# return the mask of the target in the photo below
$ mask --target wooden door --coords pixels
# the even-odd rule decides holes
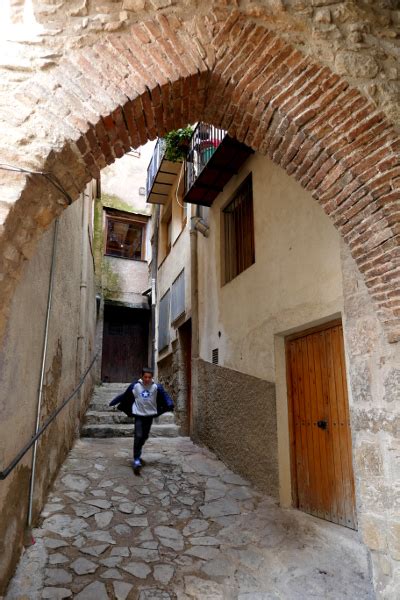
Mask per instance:
[[[129,382],[141,375],[142,367],[147,366],[148,358],[149,311],[142,309],[134,309],[110,305],[106,305],[104,313],[103,345],[102,352],[102,382]]]
[[[286,343],[291,441],[293,491],[296,503],[299,509],[318,517],[355,529],[357,525],[356,519],[350,424],[349,415],[342,326],[340,322],[336,322],[288,338]]]

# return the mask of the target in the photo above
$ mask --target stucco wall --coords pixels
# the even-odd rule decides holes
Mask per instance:
[[[341,315],[343,306],[339,235],[321,208],[297,182],[269,160],[258,153],[251,157],[218,197],[208,214],[210,233],[209,238],[199,237],[199,288],[200,358],[211,363],[213,348],[219,348],[219,365],[274,384],[274,401],[276,405],[277,445],[278,451],[273,455],[276,462],[274,469],[279,470],[279,493],[281,505],[288,506],[292,505],[284,335]],[[253,198],[255,233],[255,263],[226,285],[222,285],[221,264],[221,211],[239,185],[251,171],[253,179]],[[240,430],[228,429],[218,430],[215,419],[209,419],[208,432],[201,439],[208,444],[209,436],[240,437]],[[257,395],[250,390],[251,404],[246,410],[252,414],[256,410],[255,420],[268,418],[270,407],[261,403],[253,410],[253,399]],[[229,410],[230,397],[217,395],[218,410]],[[233,456],[223,454],[224,460],[232,460],[232,467],[242,468],[236,450]],[[259,432],[250,435],[246,429],[244,449],[248,439],[255,439]],[[203,408],[199,397],[198,406],[200,424],[203,418]],[[221,440],[221,453],[230,451],[230,447]],[[258,444],[261,450],[265,445],[265,440],[260,438]],[[224,402],[228,403],[224,409],[219,405]],[[258,485],[265,486],[262,477]]]
[[[278,496],[278,472],[275,386],[267,381],[199,360],[198,402],[201,414],[199,420],[198,433],[202,442],[210,448],[229,466],[273,497]]]
[[[143,292],[147,290],[150,286],[148,265],[146,261],[136,261],[108,256],[104,256],[102,264],[102,288],[104,297],[108,300],[119,302],[129,307],[149,309],[147,297],[143,296]]]
[[[34,433],[39,380],[54,228],[54,224],[43,236],[32,259],[26,262],[13,301],[5,339],[0,352],[0,469],[4,468]],[[60,218],[55,273],[52,311],[50,318],[42,411],[42,423],[74,389],[80,377],[80,362],[77,352],[80,312],[80,292],[82,260],[82,198],[64,212]],[[30,450],[6,480],[0,482],[0,596],[20,552],[27,513],[31,457]],[[84,412],[93,380],[89,377],[82,393],[67,406],[45,432],[38,445],[37,476],[34,494],[34,516],[38,515],[51,482],[79,430],[79,419]],[[93,264],[88,242],[85,249],[88,253],[87,296],[82,365],[88,366],[93,354],[96,317]]]
[[[188,222],[172,244],[171,252],[160,265],[158,270],[157,291],[157,295],[158,301],[162,298],[183,269],[185,269],[185,318],[190,317],[191,305],[191,287],[190,264],[190,227]],[[160,353],[157,354],[157,360],[164,358],[172,349],[172,344],[177,338],[177,329],[171,325],[170,332],[170,345]],[[156,320],[156,330],[158,336],[158,311],[157,309]]]
[[[212,348],[219,348],[220,365],[275,382],[274,335],[307,325],[342,310],[342,292],[339,235],[321,208],[297,182],[269,160],[256,153],[245,164],[238,175],[231,180],[212,206],[209,216],[210,238],[199,238],[199,306],[200,328],[200,357],[211,362]],[[255,232],[255,263],[225,286],[221,286],[221,265],[220,222],[221,210],[242,181],[251,171],[253,175],[253,197]]]

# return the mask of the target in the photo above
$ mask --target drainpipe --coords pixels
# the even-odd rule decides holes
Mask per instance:
[[[47,351],[49,330],[49,326],[52,302],[56,261],[56,255],[58,235],[58,229],[59,223],[58,218],[55,221],[54,227],[52,253],[49,281],[47,304],[43,345],[42,352],[42,357],[39,381],[38,397],[36,413],[36,422],[34,434],[37,434],[40,427],[41,407],[42,403],[44,380],[46,357]],[[29,493],[28,511],[27,526],[31,529],[32,521],[33,499],[36,469],[37,449],[38,441],[36,441],[33,447],[31,475]]]
[[[160,205],[156,205],[154,216],[154,228],[153,233],[152,256],[151,283],[151,331],[152,341],[151,364],[152,369],[155,370],[156,338],[156,312],[157,290],[157,279],[158,257],[159,228],[160,210]]]
[[[76,370],[76,379],[78,380],[85,369],[86,357],[87,319],[87,282],[89,258],[88,236],[89,216],[89,194],[84,191],[81,195],[82,206],[81,219],[81,245],[82,259],[81,266],[80,291],[79,325],[77,343]],[[85,387],[82,387],[80,393],[80,401],[81,401],[85,394]],[[78,413],[76,426],[79,430],[80,422]],[[80,402],[76,406],[80,406]]]
[[[199,319],[198,308],[199,304],[198,293],[198,231],[196,224],[199,218],[199,207],[196,207],[196,216],[191,218],[190,243],[191,271],[191,309],[192,331],[192,358],[191,365],[192,369],[191,378],[191,416],[189,426],[189,433],[192,439],[198,440],[198,421],[197,417],[198,409],[198,372],[199,350]]]

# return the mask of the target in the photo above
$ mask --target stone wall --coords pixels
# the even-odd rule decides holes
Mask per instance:
[[[29,176],[23,171],[3,171],[2,178],[0,249],[2,278],[0,284],[3,300],[0,322],[4,324],[16,277],[25,259],[32,253],[37,237],[66,206],[68,196],[74,200],[87,181],[131,149],[171,129],[201,119],[226,128],[229,133],[269,157],[297,179],[320,202],[348,244],[369,289],[391,342],[400,339],[398,227],[399,154],[400,138],[393,126],[393,101],[374,102],[365,92],[367,81],[378,89],[383,82],[393,98],[398,92],[392,64],[398,53],[398,12],[389,2],[379,3],[379,10],[353,2],[293,2],[228,2],[210,11],[205,3],[151,1],[128,6],[118,2],[89,3],[82,0],[73,3],[34,3],[35,13],[44,30],[28,41],[18,29],[20,41],[5,42],[4,97],[0,112],[3,135],[1,163],[52,173],[51,177]],[[305,42],[318,36],[327,56],[333,52],[330,63],[319,46],[318,52]],[[24,217],[18,236],[14,235],[22,213]],[[360,63],[353,78],[345,73]],[[13,89],[13,107],[9,107],[9,89]],[[358,62],[357,54],[368,57]]]
[[[347,358],[354,467],[359,528],[363,541],[371,552],[375,588],[378,597],[393,600],[399,597],[400,585],[400,375],[400,343],[388,344],[374,310],[365,285],[347,248],[343,245],[342,254],[345,305],[344,318],[344,333]]]
[[[42,354],[54,226],[42,238],[33,257],[26,262],[14,296],[5,337],[0,352],[0,470],[4,469],[24,445],[29,441],[35,430],[37,399]],[[80,292],[83,259],[82,252],[82,198],[60,216],[54,278],[53,301],[49,325],[49,334],[41,415],[41,425],[74,389],[82,375],[81,368],[86,369],[93,358],[96,314],[94,274],[89,242],[86,246],[88,270],[86,280],[87,296],[85,306],[81,305]],[[30,450],[16,468],[4,481],[0,481],[0,597],[3,592],[21,551],[26,524],[32,455]],[[79,431],[80,421],[86,409],[93,381],[92,372],[82,390],[58,416],[41,437],[38,445],[36,479],[34,494],[33,515],[35,520],[43,505],[50,485]],[[81,309],[85,315],[84,332],[80,331]]]
[[[198,389],[197,404],[199,413],[197,429],[198,439],[208,447],[231,468],[243,476],[272,497],[278,498],[278,463],[275,385],[266,381],[198,359]]]
[[[180,426],[181,435],[188,435],[188,411],[187,407],[188,397],[188,385],[183,355],[183,350],[180,337],[178,336],[172,345],[172,351],[157,363],[157,378],[159,382],[163,384],[168,392],[174,400],[175,408],[174,414],[176,423]]]

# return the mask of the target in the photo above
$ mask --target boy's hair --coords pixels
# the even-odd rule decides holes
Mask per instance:
[[[145,375],[143,374],[148,373],[152,375],[154,374],[154,370],[151,368],[147,367],[143,367],[142,370],[142,375]]]

